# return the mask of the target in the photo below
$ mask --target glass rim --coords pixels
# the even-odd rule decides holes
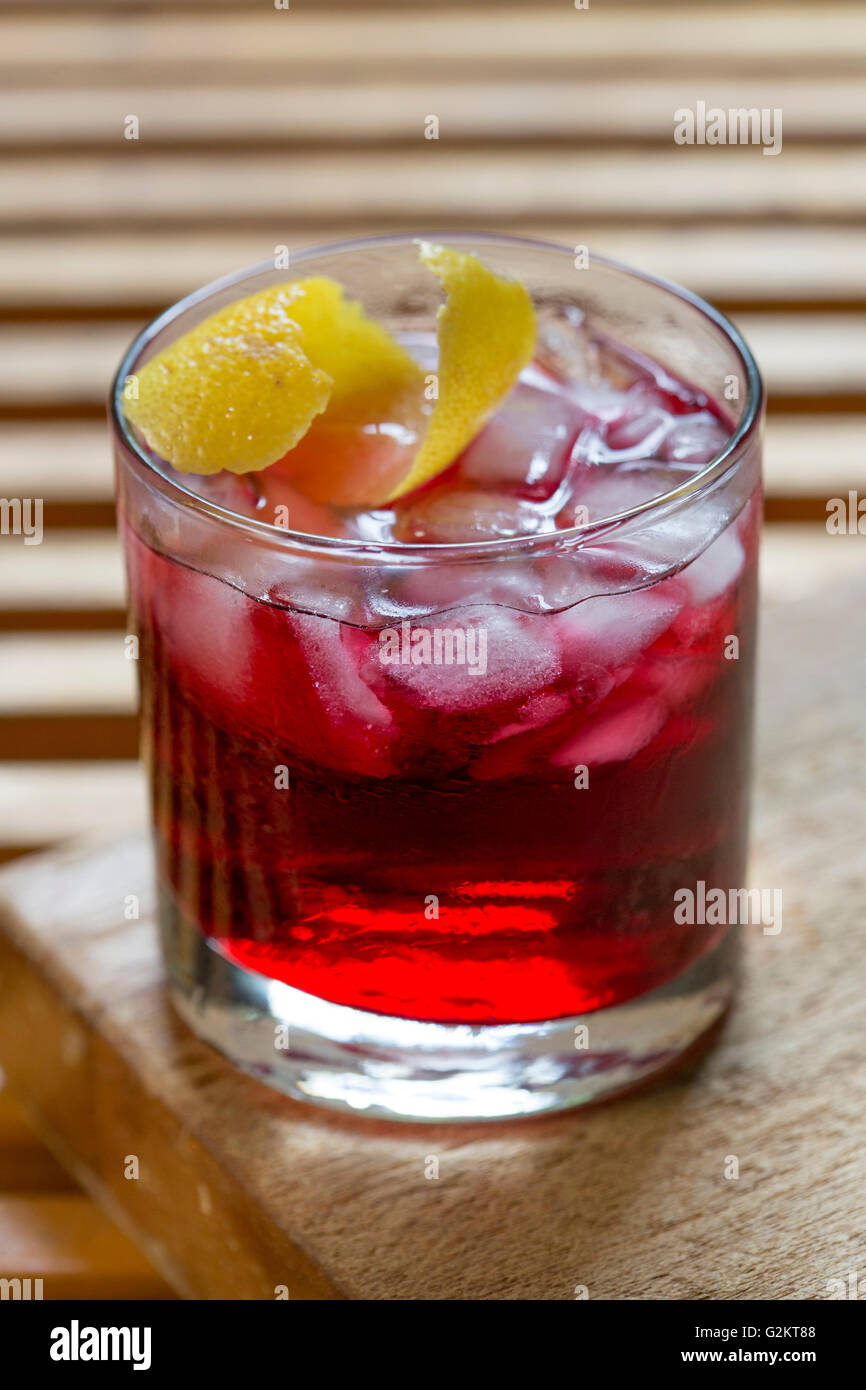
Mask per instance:
[[[589,252],[588,260],[654,286],[691,306],[732,344],[744,367],[748,390],[742,416],[720,452],[690,477],[673,488],[621,512],[556,531],[489,540],[441,543],[409,543],[320,536],[277,526],[236,513],[188,489],[162,472],[135,436],[121,406],[125,383],[148,344],[184,312],[225,289],[275,269],[272,259],[258,262],[210,281],[175,302],[140,329],[125,352],[113,380],[109,398],[109,424],[145,480],[176,505],[253,536],[275,548],[323,554],[333,559],[382,559],[391,562],[467,561],[544,555],[590,543],[628,527],[631,520],[663,517],[705,492],[739,464],[758,430],[765,394],[762,378],[753,354],[735,324],[702,297],[672,281],[636,269],[615,259]],[[410,233],[388,233],[323,243],[291,252],[291,267],[328,254],[335,255],[369,247],[404,246],[418,240],[501,245],[573,256],[572,248],[545,239],[493,233],[454,230]]]

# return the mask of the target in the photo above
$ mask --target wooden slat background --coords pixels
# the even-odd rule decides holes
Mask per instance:
[[[764,621],[780,606],[826,592],[863,570],[866,541],[827,536],[826,499],[866,488],[866,82],[866,11],[859,3],[680,4],[593,0],[587,12],[565,4],[303,2],[279,12],[262,0],[183,0],[179,3],[51,4],[0,3],[0,497],[44,497],[46,536],[38,548],[0,536],[0,860],[84,831],[139,824],[145,803],[135,755],[133,672],[123,659],[123,571],[112,528],[111,475],[103,418],[108,379],[123,347],[142,322],[189,289],[247,262],[337,236],[449,226],[514,231],[582,244],[684,282],[733,315],[755,347],[769,384]],[[47,1156],[12,1101],[0,1094],[0,1263],[55,1274],[55,1292],[163,1296],[166,1287]],[[702,99],[709,105],[782,108],[784,150],[770,159],[754,148],[678,148],[672,141],[673,111]],[[140,140],[123,139],[124,118],[138,116]],[[440,117],[439,141],[422,138],[429,114]]]

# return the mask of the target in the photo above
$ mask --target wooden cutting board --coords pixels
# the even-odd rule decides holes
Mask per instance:
[[[773,608],[763,629],[755,851],[750,883],[783,890],[783,930],[775,937],[747,928],[744,988],[716,1048],[660,1087],[597,1109],[540,1120],[485,1127],[415,1127],[341,1118],[289,1101],[234,1071],[176,1021],[164,997],[154,924],[151,864],[142,835],[14,861],[0,873],[0,1063],[57,1156],[134,1238],[176,1291],[195,1298],[272,1299],[284,1288],[292,1298],[429,1299],[615,1299],[824,1298],[854,1271],[866,1298],[866,1243],[862,1196],[866,1182],[866,883],[864,798],[866,653],[863,618],[866,584],[806,603]],[[141,919],[123,922],[124,898],[139,895]]]

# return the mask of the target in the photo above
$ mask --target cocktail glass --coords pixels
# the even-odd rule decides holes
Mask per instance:
[[[161,929],[170,992],[188,1025],[243,1068],[295,1097],[371,1114],[419,1119],[479,1119],[537,1113],[593,1100],[642,1081],[678,1058],[722,1017],[732,993],[736,928],[684,920],[683,894],[743,886],[748,819],[762,388],[750,351],[729,321],[692,294],[593,255],[586,267],[564,248],[517,238],[461,236],[443,239],[526,284],[536,304],[540,337],[575,399],[599,387],[615,415],[617,383],[592,384],[601,339],[656,365],[656,383],[686,384],[727,422],[711,458],[685,472],[668,468],[654,497],[613,486],[603,515],[575,506],[576,524],[527,536],[429,544],[310,535],[232,510],[232,477],[196,488],[150,453],[123,418],[123,395],[141,364],[194,324],[231,301],[288,278],[329,274],[397,336],[429,331],[440,295],[407,237],[376,238],[302,252],[287,271],[261,266],[203,288],[161,316],[135,340],[116,375],[112,415],[132,621],[139,638],[143,751],[150,775]]]

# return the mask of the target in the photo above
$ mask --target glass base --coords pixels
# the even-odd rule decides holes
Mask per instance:
[[[172,1002],[188,1026],[244,1071],[292,1097],[336,1109],[378,1117],[418,1121],[477,1121],[535,1115],[601,1100],[664,1071],[719,1020],[731,1000],[736,972],[737,928],[674,980],[653,991],[616,1007],[547,1022],[496,1026],[446,1025],[390,1017],[325,1001],[228,961],[213,943],[185,923],[166,894],[161,905],[162,934]]]

